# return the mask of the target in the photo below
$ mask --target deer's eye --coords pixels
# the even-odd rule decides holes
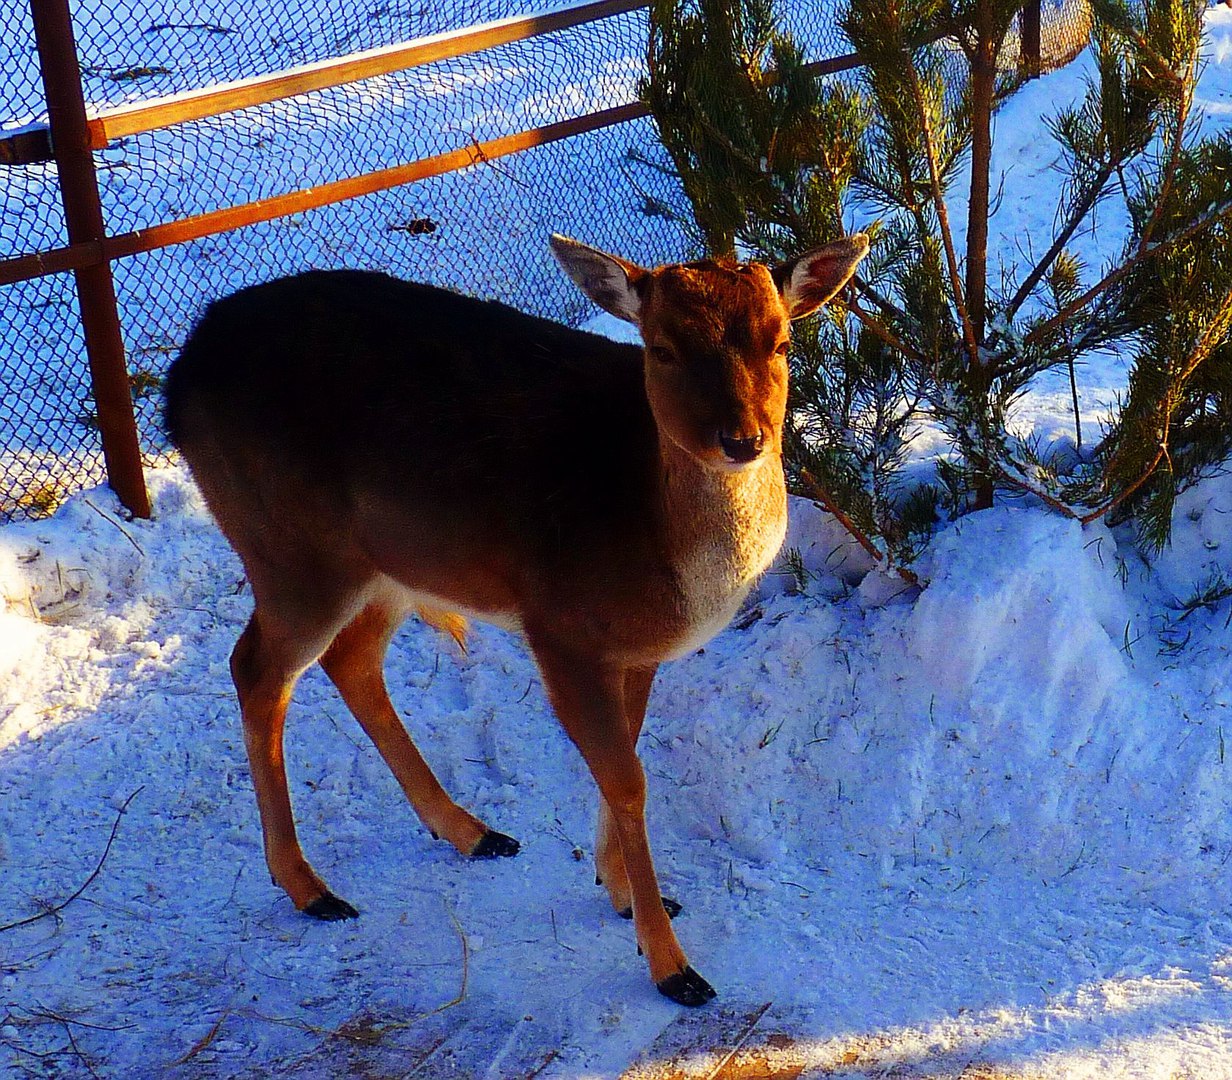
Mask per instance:
[[[775,356],[787,356],[789,349],[789,340],[783,340],[775,347]]]
[[[658,362],[669,365],[678,365],[680,360],[676,353],[671,349],[665,346],[660,345],[650,346],[649,352],[653,359]]]

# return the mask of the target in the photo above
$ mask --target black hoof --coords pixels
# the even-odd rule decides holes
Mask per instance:
[[[470,858],[487,859],[502,857],[511,857],[517,854],[521,848],[518,841],[504,834],[489,829],[482,837],[470,854]]]
[[[701,1006],[716,997],[716,992],[711,985],[690,966],[686,966],[684,970],[668,977],[657,984],[658,991],[676,1003],[687,1006]]]
[[[682,905],[671,899],[666,897],[661,897],[665,911],[672,920],[682,911]],[[623,918],[629,920],[633,919],[633,909],[630,907],[617,912]]]
[[[336,921],[359,917],[359,912],[351,905],[327,890],[319,897],[310,903],[303,909],[305,914],[324,921]]]

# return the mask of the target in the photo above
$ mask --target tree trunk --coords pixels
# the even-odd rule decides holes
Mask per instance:
[[[966,300],[977,343],[983,345],[985,337],[987,283],[986,278],[990,199],[990,166],[992,150],[991,124],[996,81],[995,42],[981,37],[973,60],[971,81],[972,93],[972,152],[966,259]]]
[[[986,338],[987,302],[987,260],[990,201],[990,167],[992,151],[991,127],[995,93],[997,41],[987,18],[980,27],[971,67],[972,117],[972,149],[967,231],[965,292],[968,312],[977,347],[983,348]],[[993,373],[983,359],[974,360],[968,378],[968,386],[974,403],[986,416]],[[987,509],[993,505],[994,486],[989,462],[977,458],[971,462],[976,472],[975,509]]]

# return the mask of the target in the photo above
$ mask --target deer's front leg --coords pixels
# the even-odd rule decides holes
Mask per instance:
[[[661,993],[683,1005],[701,1005],[715,996],[713,988],[690,965],[676,937],[662,901],[645,828],[645,777],[635,752],[634,741],[626,715],[626,669],[593,658],[575,655],[531,639],[556,714],[587,762],[603,799],[626,871],[637,940],[649,964],[651,976]]]
[[[595,851],[596,883],[604,886],[617,913],[626,918],[632,918],[632,898],[631,889],[612,813],[605,800],[600,795]],[[657,665],[644,668],[631,668],[626,671],[624,682],[624,710],[631,740],[635,749],[644,720],[649,696]],[[681,910],[681,904],[664,896],[663,903],[670,917],[674,918]]]

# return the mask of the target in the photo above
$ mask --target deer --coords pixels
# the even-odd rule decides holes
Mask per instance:
[[[460,638],[469,617],[519,631],[534,657],[555,715],[588,766],[600,793],[594,867],[614,909],[631,921],[657,990],[682,1006],[704,1005],[716,991],[690,964],[670,922],[681,906],[661,896],[645,825],[646,780],[635,748],[658,665],[693,652],[727,625],[784,541],[788,506],[782,457],[791,323],[816,311],[842,290],[869,248],[857,232],[776,265],[715,258],[648,268],[560,235],[550,237],[551,252],[568,277],[599,307],[639,328],[643,345],[620,343],[488,301],[368,270],[315,270],[242,289],[207,305],[168,372],[164,420],[215,521],[242,561],[254,606],[230,659],[269,873],[299,910],[322,921],[354,918],[358,910],[332,892],[306,859],[297,838],[283,758],[284,721],[297,679],[317,661],[387,764],[426,830],[472,860],[514,856],[520,844],[451,800],[411,740],[387,693],[382,663],[394,632],[413,613]]]

